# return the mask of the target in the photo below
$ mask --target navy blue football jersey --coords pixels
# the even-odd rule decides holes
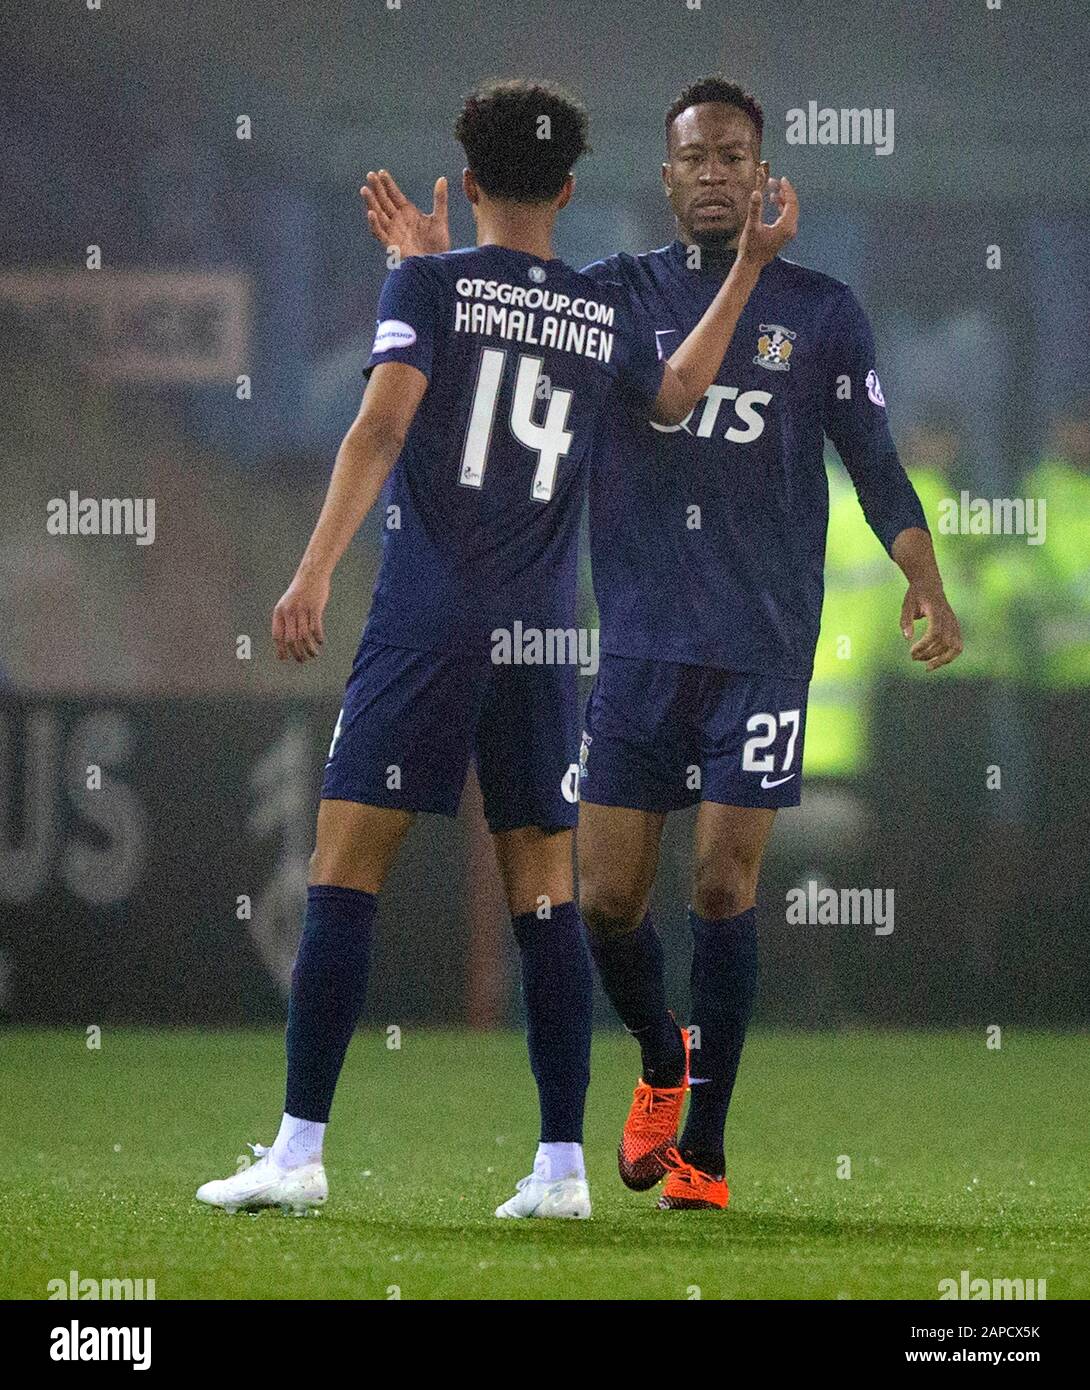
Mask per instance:
[[[610,408],[599,429],[590,481],[590,526],[592,569],[604,651],[798,680],[810,679],[820,623],[828,500],[823,438],[831,438],[854,482],[867,519],[888,549],[902,528],[926,525],[921,507],[894,450],[867,318],[848,286],[826,275],[778,257],[764,269],[740,319],[716,382],[681,426],[660,427],[632,408]],[[681,241],[641,256],[621,254],[587,267],[585,274],[623,288],[651,321],[662,355],[669,357],[707,309],[733,259],[704,257],[704,269],[689,268],[687,247]]]
[[[375,640],[407,648],[478,650],[496,628],[569,626],[574,622],[579,523],[595,426],[605,402],[615,396],[646,417],[660,388],[663,370],[653,329],[634,312],[625,292],[592,281],[564,263],[492,245],[408,259],[389,275],[381,293],[375,341],[366,370],[388,361],[417,367],[429,381],[385,493],[383,558],[365,634]]]

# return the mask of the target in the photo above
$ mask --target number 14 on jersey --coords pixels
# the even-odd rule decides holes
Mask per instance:
[[[542,378],[543,358],[522,354],[519,358],[508,426],[510,432],[519,444],[537,455],[537,464],[531,484],[530,496],[534,501],[546,502],[552,498],[558,463],[569,451],[574,436],[566,428],[573,392],[559,387],[548,392],[545,419],[540,425],[533,419],[538,383]],[[498,399],[507,356],[507,351],[488,347],[482,351],[459,471],[459,484],[471,487],[482,488],[491,446]]]

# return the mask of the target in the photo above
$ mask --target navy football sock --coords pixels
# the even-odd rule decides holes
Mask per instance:
[[[695,944],[691,972],[691,1026],[700,1049],[694,1048],[691,1060],[692,1085],[689,1112],[679,1146],[684,1157],[704,1171],[719,1175],[724,1172],[723,1131],[757,987],[757,940],[755,907],[729,919],[705,920],[689,909],[689,920]]]
[[[576,904],[569,902],[554,906],[548,919],[539,919],[534,911],[513,916],[512,924],[520,952],[530,1063],[538,1088],[541,1113],[540,1143],[582,1143],[585,1095],[589,1084],[593,988],[593,974],[582,925]]]
[[[606,993],[628,1031],[638,1040],[641,1050],[642,1080],[656,1087],[680,1086],[684,1075],[684,1049],[678,1025],[666,1010],[663,949],[648,912],[636,929],[622,934],[590,934],[591,948]]]
[[[286,1039],[287,1063],[286,1113],[298,1119],[327,1123],[333,1095],[348,1047],[365,1003],[372,931],[377,899],[373,894],[349,888],[327,885],[308,886],[305,924],[293,970]]]

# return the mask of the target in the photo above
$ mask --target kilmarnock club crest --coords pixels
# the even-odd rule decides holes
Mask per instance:
[[[761,335],[758,340],[758,353],[753,360],[754,364],[759,365],[773,371],[790,371],[789,358],[793,350],[793,341],[798,334],[780,325],[763,323],[759,325]]]

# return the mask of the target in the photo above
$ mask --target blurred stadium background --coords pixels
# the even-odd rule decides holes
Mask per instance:
[[[925,503],[966,645],[965,658],[935,678],[910,668],[896,624],[904,585],[867,528],[834,455],[826,615],[810,709],[804,806],[780,816],[763,885],[761,1023],[792,1026],[1086,1025],[1090,923],[1090,421],[1086,342],[1090,313],[1090,148],[1075,35],[1086,19],[1077,0],[991,10],[979,3],[635,4],[444,4],[106,3],[98,10],[34,2],[5,16],[1,256],[0,763],[0,1012],[11,1023],[276,1023],[297,935],[318,778],[375,573],[379,532],[370,521],[338,574],[322,661],[304,669],[275,663],[267,636],[272,605],[287,584],[316,513],[337,443],[355,411],[385,261],[366,231],[356,190],[368,168],[389,167],[418,201],[461,166],[450,130],[458,99],[479,76],[547,74],[576,88],[591,108],[593,147],[559,232],[559,253],[574,263],[663,244],[673,234],[659,182],[662,111],[687,80],[717,69],[751,87],[766,107],[766,157],[799,186],[805,213],[794,257],[849,281],[872,315],[896,438]],[[487,1027],[519,1022],[518,972],[473,786],[458,823],[420,822],[383,901],[370,1019]],[[896,149],[788,147],[783,114],[807,103],[894,107]],[[786,923],[785,892],[807,881],[896,889],[896,931]],[[46,534],[46,503],[70,494],[155,498],[156,542]],[[939,535],[937,504],[965,490],[973,497],[1046,499],[1047,537]],[[685,1000],[689,820],[672,823],[656,896],[661,931],[674,942],[672,994]],[[472,238],[464,201],[453,195],[455,244]],[[87,790],[86,767],[103,766],[105,791]],[[581,617],[595,621],[588,574]]]

